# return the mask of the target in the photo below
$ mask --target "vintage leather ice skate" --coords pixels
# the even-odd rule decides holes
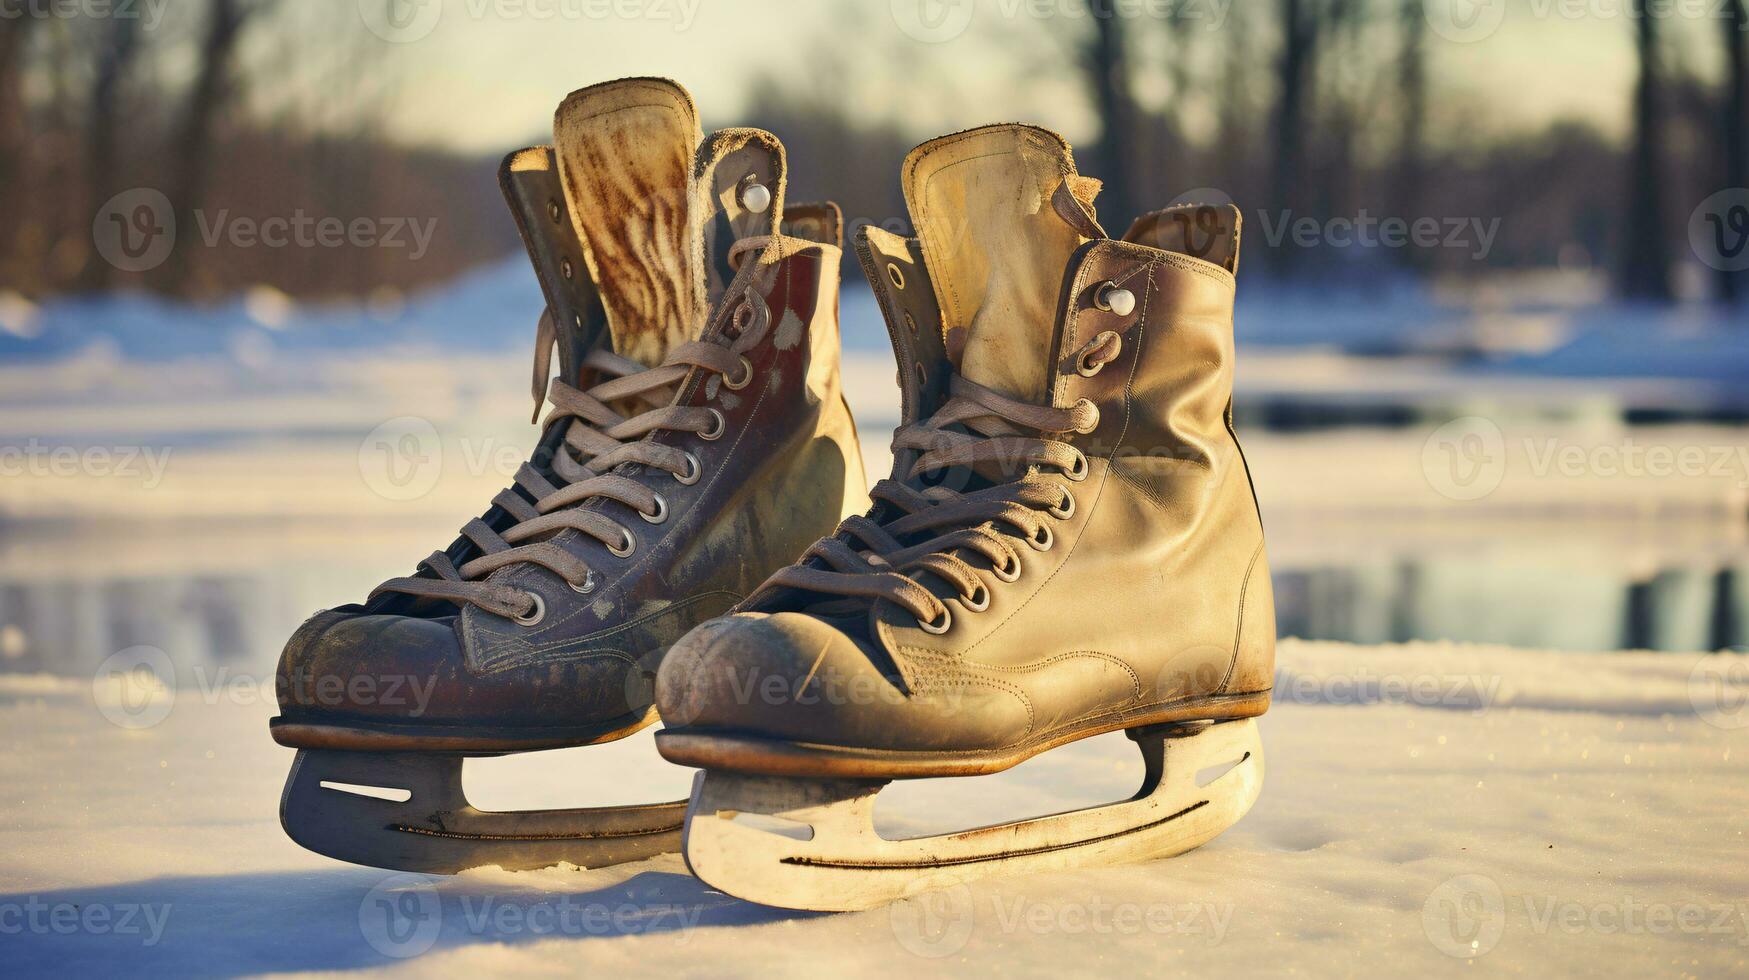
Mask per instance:
[[[839,386],[837,300],[840,218],[832,204],[785,208],[785,154],[770,133],[739,128],[702,139],[691,98],[672,81],[633,78],[579,90],[557,110],[555,145],[519,151],[506,159],[500,178],[546,295],[534,374],[536,411],[551,399],[538,451],[462,536],[359,604],[319,612],[289,639],[278,669],[281,715],[271,722],[276,741],[299,749],[282,801],[282,822],[293,840],[332,857],[389,868],[440,873],[491,863],[514,869],[569,862],[596,867],[678,848],[683,803],[497,814],[473,809],[460,790],[462,758],[589,744],[621,738],[653,722],[652,691],[656,660],[692,626],[727,610],[868,499],[854,428]],[[560,371],[549,383],[550,352],[556,344]]]
[[[893,334],[904,397],[892,476],[874,486],[874,507],[822,540],[729,615],[699,626],[673,647],[657,678],[664,758],[699,769],[687,818],[684,855],[702,880],[740,898],[797,909],[848,910],[883,904],[916,887],[987,875],[1174,854],[1207,841],[1245,814],[1260,789],[1263,765],[1253,720],[1269,706],[1275,639],[1271,588],[1257,504],[1230,419],[1238,216],[1235,208],[1172,208],[1141,217],[1120,240],[1106,237],[1090,207],[1098,183],[1078,175],[1062,138],[1032,127],[1003,124],[944,137],[915,148],[904,164],[904,191],[918,236],[907,240],[870,227],[856,244]],[[1145,756],[1147,779],[1129,802],[938,837],[886,841],[872,829],[873,797],[892,778],[990,774],[1073,740],[1126,729]],[[805,840],[734,818],[751,813],[812,827]]]

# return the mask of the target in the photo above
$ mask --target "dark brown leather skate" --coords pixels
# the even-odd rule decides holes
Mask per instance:
[[[522,869],[566,861],[595,867],[676,848],[681,804],[500,814],[475,811],[460,793],[461,758],[588,744],[620,738],[654,721],[652,678],[661,655],[691,627],[729,609],[867,499],[856,435],[840,389],[837,303],[840,216],[832,204],[785,208],[785,157],[780,143],[764,131],[737,128],[701,140],[692,99],[672,81],[629,79],[580,90],[557,110],[555,146],[522,150],[506,159],[500,178],[546,295],[534,375],[536,410],[550,400],[539,449],[485,513],[410,576],[385,582],[363,603],[317,613],[294,634],[281,657],[275,740],[300,749],[282,801],[282,823],[298,843],[344,860],[406,870],[448,872],[487,863]],[[552,347],[558,347],[558,377],[548,380]]]
[[[1060,136],[1009,124],[950,135],[919,146],[904,162],[904,190],[919,237],[907,240],[869,228],[857,248],[890,323],[905,397],[893,473],[874,487],[875,507],[817,544],[730,615],[699,626],[673,647],[660,672],[656,697],[666,723],[657,743],[668,760],[705,769],[695,786],[684,852],[701,879],[738,897],[795,908],[849,909],[881,904],[914,887],[985,874],[1175,853],[1207,841],[1246,812],[1261,783],[1261,754],[1251,719],[1269,706],[1274,650],[1273,604],[1259,513],[1230,418],[1238,215],[1235,209],[1177,208],[1142,216],[1121,240],[1106,237],[1090,207],[1098,182],[1079,176]],[[1148,761],[1148,781],[1134,800],[1104,808],[942,837],[886,842],[872,831],[873,796],[887,779],[995,773],[1057,745],[1114,730],[1129,730]],[[800,841],[728,819],[742,812],[812,825],[812,838]],[[1199,788],[1197,770],[1232,763],[1228,772]]]

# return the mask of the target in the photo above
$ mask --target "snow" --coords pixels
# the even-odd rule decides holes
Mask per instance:
[[[88,682],[1,676],[0,919],[10,974],[214,975],[359,970],[397,975],[530,972],[668,976],[981,973],[1154,972],[1176,975],[1448,975],[1473,965],[1511,973],[1741,975],[1749,958],[1749,867],[1741,859],[1749,794],[1749,665],[1740,659],[1631,652],[1607,657],[1449,644],[1369,647],[1283,641],[1275,706],[1262,722],[1268,771],[1263,797],[1247,819],[1201,850],[1163,862],[982,882],[865,913],[820,916],[751,906],[700,886],[674,855],[619,868],[511,873],[485,868],[446,880],[347,866],[302,851],[279,832],[274,805],[291,753],[265,738],[272,697],[247,675],[204,679],[175,693],[97,701]],[[1060,748],[999,776],[896,784],[882,796],[883,830],[925,833],[1092,804],[1128,795],[1140,765],[1119,735]],[[611,746],[469,763],[475,802],[501,807],[651,800],[683,796],[689,773],[660,762],[646,733]],[[158,725],[124,728],[156,714],[171,709]]]

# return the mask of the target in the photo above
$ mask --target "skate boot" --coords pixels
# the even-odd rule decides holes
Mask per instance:
[[[281,714],[271,722],[276,741],[299,749],[281,803],[281,821],[294,841],[328,856],[379,867],[445,873],[488,864],[517,870],[568,862],[595,867],[678,849],[684,804],[482,813],[461,792],[462,759],[617,740],[651,723],[655,665],[671,644],[695,625],[726,611],[868,499],[854,428],[840,389],[837,308],[840,217],[832,204],[785,208],[785,157],[780,143],[763,130],[728,130],[702,140],[691,98],[672,81],[631,79],[586,88],[568,98],[557,112],[555,144],[509,156],[499,176],[545,293],[534,373],[535,410],[550,401],[537,450],[486,512],[409,576],[384,582],[363,603],[316,613],[287,642],[277,673]],[[549,380],[550,355],[557,346],[559,375]]]
[[[874,505],[775,575],[732,614],[700,626],[675,645],[658,673],[659,750],[669,761],[697,768],[683,846],[691,870],[707,884],[744,899],[797,909],[855,910],[970,877],[1172,855],[1206,842],[1244,815],[1259,791],[1263,765],[1253,720],[1269,706],[1274,650],[1273,598],[1257,504],[1230,421],[1238,215],[1234,208],[1171,208],[1141,217],[1120,240],[1106,237],[1090,207],[1098,182],[1077,175],[1067,144],[1049,131],[1003,124],[944,137],[915,148],[904,162],[903,184],[917,239],[866,229],[855,244],[890,326],[904,400],[892,475],[873,488]],[[889,779],[992,774],[1064,743],[1123,729],[1145,758],[1145,782],[1134,798],[1104,807],[933,837],[888,841],[873,828],[874,796]],[[772,832],[763,818],[811,827],[811,836]]]

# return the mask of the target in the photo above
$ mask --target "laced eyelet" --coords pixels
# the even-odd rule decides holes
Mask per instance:
[[[541,622],[544,617],[546,608],[542,596],[534,592],[525,593],[531,600],[533,604],[528,612],[513,617],[515,622],[525,627],[531,627]]]
[[[936,625],[933,621],[927,622],[919,620],[917,625],[926,632],[936,635],[946,634],[952,625],[952,618],[951,609],[943,604],[939,625]]]
[[[960,595],[959,600],[966,609],[973,612],[982,612],[988,609],[991,601],[991,593],[987,586],[979,582],[971,595]]]
[[[1083,482],[1087,477],[1090,470],[1090,465],[1085,454],[1077,450],[1075,466],[1065,472],[1065,476],[1073,482]]]
[[[742,368],[741,378],[738,382],[726,374],[722,376],[722,382],[724,386],[732,390],[742,390],[753,380],[753,367],[749,359],[745,356],[741,356],[740,360]]]
[[[675,481],[683,485],[692,485],[697,483],[702,474],[702,466],[696,455],[688,451],[683,453],[688,467],[685,474],[671,474]]]
[[[576,593],[586,595],[592,593],[596,587],[596,581],[594,573],[591,569],[586,575],[584,582],[580,584],[567,582],[570,588]]]
[[[992,567],[992,572],[998,580],[1007,583],[1015,582],[1021,577],[1022,565],[1018,555],[1011,555],[1012,561],[1001,567]]]
[[[1097,406],[1090,399],[1082,398],[1077,400],[1077,407],[1083,404],[1087,406],[1091,413],[1090,421],[1084,426],[1075,430],[1078,434],[1090,434],[1097,430],[1101,420],[1101,415]]]
[[[1035,550],[1041,552],[1047,552],[1054,546],[1054,534],[1049,525],[1040,525],[1039,532],[1026,537],[1027,543]]]
[[[714,441],[718,439],[725,433],[727,425],[726,418],[721,411],[714,408],[708,409],[716,424],[712,429],[697,433],[700,438],[707,441]]]
[[[1063,499],[1062,503],[1047,509],[1052,516],[1060,520],[1067,520],[1073,517],[1076,511],[1076,497],[1064,487]]]
[[[660,494],[655,494],[655,510],[653,514],[639,510],[639,516],[645,521],[653,525],[660,525],[668,519],[668,507],[665,500]]]
[[[606,549],[617,557],[626,558],[635,552],[637,541],[630,531],[622,530],[623,538],[623,544],[619,547],[609,544]]]

